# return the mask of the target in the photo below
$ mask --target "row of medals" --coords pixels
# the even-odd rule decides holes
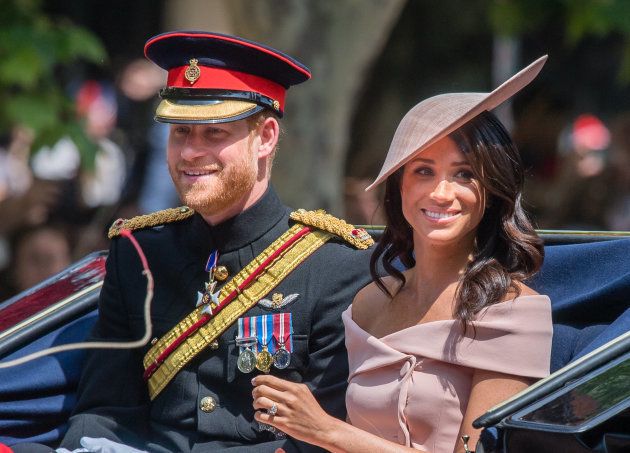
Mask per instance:
[[[273,355],[267,350],[267,345],[263,345],[263,349],[259,353],[255,353],[250,349],[257,344],[258,339],[254,337],[236,338],[237,345],[243,347],[237,360],[237,366],[240,371],[244,373],[251,373],[255,368],[267,374],[270,370],[272,365],[278,369],[285,369],[290,365],[291,355],[285,346],[285,341],[278,341],[278,348]],[[205,285],[205,289],[203,296],[199,302],[211,307],[215,307],[218,302],[218,292],[214,292],[217,284],[217,280],[224,281],[227,277],[227,269],[223,266],[215,266],[218,259],[218,252],[214,251],[210,255],[206,269],[210,274],[209,280]]]
[[[251,373],[255,368],[267,374],[270,370],[272,365],[278,369],[285,369],[290,365],[291,359],[291,354],[286,348],[284,342],[279,342],[277,350],[272,355],[268,350],[267,345],[263,345],[261,351],[255,353],[251,348],[257,344],[258,339],[255,337],[236,338],[236,344],[242,348],[237,360],[237,368],[244,373]]]

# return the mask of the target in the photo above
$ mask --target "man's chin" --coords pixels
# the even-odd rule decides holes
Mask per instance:
[[[184,204],[203,216],[214,216],[220,214],[234,204],[235,200],[228,196],[224,197],[213,195],[215,196],[210,197],[207,195],[189,196],[183,196],[182,199]]]

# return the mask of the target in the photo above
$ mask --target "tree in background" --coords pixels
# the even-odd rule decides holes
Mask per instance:
[[[61,18],[54,19],[43,14],[41,0],[0,0],[0,99],[0,134],[9,137],[17,126],[25,127],[32,131],[33,139],[32,149],[36,150],[45,145],[52,145],[65,136],[69,137],[78,145],[84,168],[92,168],[97,147],[87,137],[76,116],[73,101],[64,89],[64,77],[69,78],[82,72],[82,62],[102,65],[106,60],[106,53],[98,38],[87,30]]]
[[[551,20],[555,20],[558,27],[563,29],[566,46],[575,47],[579,42],[588,37],[603,37],[613,34],[620,35],[624,43],[624,50],[620,67],[619,78],[622,83],[630,83],[630,2],[626,0],[492,0],[489,4],[488,12],[495,35],[516,38],[540,29]]]
[[[282,121],[288,133],[280,139],[280,157],[274,164],[273,183],[289,205],[311,208],[323,208],[341,216],[344,211],[344,164],[350,139],[352,116],[367,74],[380,54],[405,4],[405,0],[358,0],[305,2],[301,0],[278,1],[270,0],[254,2],[246,0],[229,0],[226,4],[236,35],[249,36],[299,57],[312,71],[314,78],[288,95],[287,119]]]

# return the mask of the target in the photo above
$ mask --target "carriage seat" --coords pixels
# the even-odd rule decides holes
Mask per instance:
[[[539,292],[551,297],[554,328],[551,364],[552,371],[585,354],[609,340],[630,329],[630,238],[618,239],[593,235],[543,235],[546,256],[542,271],[529,283]],[[0,370],[0,442],[8,445],[28,441],[55,445],[64,434],[66,421],[72,409],[84,354],[81,350],[47,357],[13,368]],[[8,335],[0,327],[0,361],[5,361],[52,345],[81,341],[86,338],[95,320],[98,289],[93,289],[76,300],[72,300],[56,317],[48,316],[29,324],[16,334]],[[19,300],[19,296],[0,304],[0,315]],[[56,276],[41,284],[58,283],[62,277]],[[74,265],[75,274],[83,269],[78,265]]]

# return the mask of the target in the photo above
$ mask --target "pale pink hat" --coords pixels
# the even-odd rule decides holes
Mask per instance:
[[[428,147],[457,129],[484,111],[493,109],[511,97],[527,85],[537,76],[547,59],[547,55],[541,57],[519,72],[490,93],[450,93],[433,96],[417,104],[404,116],[396,130],[383,165],[377,179],[365,190],[370,190],[382,182],[395,171]]]

